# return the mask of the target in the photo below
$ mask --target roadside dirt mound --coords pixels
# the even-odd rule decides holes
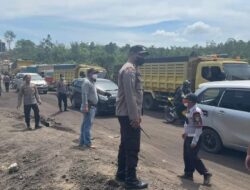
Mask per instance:
[[[114,164],[110,163],[107,155],[101,156],[100,152],[92,150],[81,150],[77,148],[76,144],[71,141],[75,138],[75,134],[66,130],[50,127],[45,127],[39,130],[26,131],[23,121],[23,117],[21,113],[6,109],[0,111],[0,133],[1,137],[0,150],[0,189],[16,190],[23,189],[39,189],[50,190],[69,189],[98,190],[102,189],[106,190],[119,189],[124,189],[117,182],[112,179],[114,171]],[[18,163],[18,171],[11,174],[8,171],[8,167],[13,163]]]

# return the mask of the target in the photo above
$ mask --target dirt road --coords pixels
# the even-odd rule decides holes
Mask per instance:
[[[56,98],[53,94],[42,95],[43,103],[41,107],[41,114],[52,118],[59,124],[53,127],[44,127],[38,130],[26,131],[23,120],[22,112],[15,109],[16,103],[16,94],[13,92],[9,94],[4,94],[0,99],[0,189],[91,189],[122,189],[122,187],[113,180],[116,167],[116,159],[119,142],[119,129],[117,119],[111,116],[96,117],[93,130],[94,144],[98,146],[96,150],[78,150],[77,146],[82,115],[78,110],[71,110],[68,112],[58,113]],[[229,150],[225,150],[219,155],[215,155],[201,152],[201,156],[207,166],[213,174],[212,187],[206,187],[202,186],[202,177],[195,173],[195,183],[178,179],[177,175],[183,173],[182,148],[182,143],[181,135],[184,129],[180,126],[168,125],[163,121],[161,111],[158,112],[147,112],[143,118],[143,122],[142,126],[151,138],[149,139],[142,134],[142,143],[138,175],[142,178],[149,182],[149,189],[185,189],[196,190],[200,189],[247,190],[250,186],[250,176],[244,167],[244,160],[245,154],[240,152]],[[10,164],[15,162],[19,164],[19,172],[12,174],[8,174],[6,169]]]

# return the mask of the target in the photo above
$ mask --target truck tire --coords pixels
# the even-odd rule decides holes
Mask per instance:
[[[145,94],[143,100],[143,108],[147,109],[145,110],[150,110],[154,109],[155,105],[155,102],[151,94]]]
[[[215,153],[215,154],[220,152],[222,150],[223,146],[221,139],[217,132],[211,129],[207,128],[205,128],[202,135],[202,144],[201,142],[202,147],[206,152]]]

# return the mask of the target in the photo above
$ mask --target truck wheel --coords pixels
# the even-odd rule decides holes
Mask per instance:
[[[145,94],[143,100],[143,108],[148,109],[146,110],[150,110],[154,108],[155,106],[154,100],[151,94]]]
[[[212,153],[219,153],[221,150],[223,146],[221,139],[217,132],[214,131],[214,130],[207,128],[205,129],[204,130],[202,136],[202,148],[206,151]]]

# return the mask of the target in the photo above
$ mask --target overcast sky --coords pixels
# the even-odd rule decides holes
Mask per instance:
[[[38,42],[48,34],[51,34],[53,40],[69,44],[71,41],[95,42],[99,44],[106,44],[113,41],[119,45],[130,44],[142,44],[148,46],[153,45],[157,47],[182,46],[205,45],[207,41],[224,42],[229,38],[246,40],[250,40],[250,1],[244,0],[179,0],[172,1],[168,0],[49,0],[0,0],[0,39],[3,39],[3,35],[6,30],[11,30],[15,32],[18,39],[29,39]]]

